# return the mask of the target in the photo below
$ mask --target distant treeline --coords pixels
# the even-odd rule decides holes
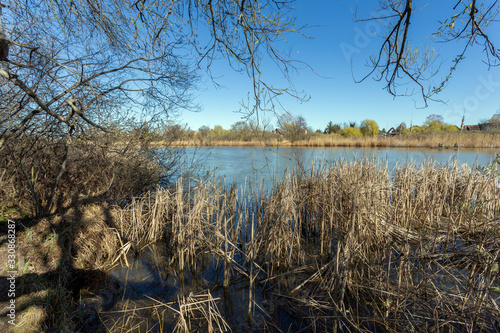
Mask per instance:
[[[172,123],[162,124],[153,126],[149,123],[134,127],[128,127],[126,131],[115,128],[116,140],[122,142],[131,137],[135,137],[164,145],[173,143],[194,146],[227,145],[235,146],[242,145],[277,145],[332,146],[425,146],[429,147],[446,145],[453,140],[453,146],[460,144],[453,136],[445,140],[443,134],[450,134],[464,132],[477,134],[469,137],[466,146],[471,147],[495,147],[499,145],[484,138],[489,134],[500,133],[500,112],[490,119],[479,124],[457,126],[444,122],[442,116],[434,115],[428,116],[423,124],[419,126],[410,124],[408,128],[405,122],[387,129],[380,129],[375,120],[367,119],[360,122],[350,122],[343,124],[336,124],[331,121],[327,123],[325,128],[315,130],[309,126],[302,116],[295,117],[289,116],[279,117],[276,125],[268,121],[257,122],[252,119],[237,122],[226,129],[219,125],[213,127],[203,126],[196,130],[191,129],[187,124],[183,125]]]

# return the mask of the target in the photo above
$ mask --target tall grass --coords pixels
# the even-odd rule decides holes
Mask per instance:
[[[500,148],[500,133],[488,132],[429,132],[427,133],[418,133],[386,137],[346,137],[336,134],[324,134],[312,133],[298,137],[297,140],[292,141],[286,138],[281,137],[277,134],[270,134],[264,137],[250,138],[245,140],[233,139],[230,137],[211,137],[204,140],[183,140],[174,142],[173,145],[178,146],[275,146],[320,147],[407,147],[436,148],[440,147],[447,148],[452,148],[456,146],[460,148]],[[165,144],[160,141],[153,143],[153,145],[160,147]]]
[[[258,188],[240,191],[211,182],[201,182],[193,186],[186,186],[180,180],[175,189],[160,189],[149,195],[131,202],[123,217],[121,232],[138,242],[150,242],[163,237],[167,244],[170,266],[181,271],[188,269],[193,280],[210,257],[222,271],[221,281],[211,281],[212,288],[227,287],[230,278],[246,281],[249,301],[247,320],[256,324],[255,309],[266,314],[258,327],[279,327],[281,313],[287,312],[295,329],[357,331],[385,330],[390,332],[413,331],[494,331],[499,317],[500,288],[498,263],[500,259],[500,185],[497,169],[478,170],[463,166],[436,166],[432,164],[397,166],[394,170],[367,160],[347,163],[343,161],[291,173],[276,184],[270,193]],[[176,305],[185,309],[195,309],[196,299],[184,298]],[[177,331],[190,326],[189,316],[183,314],[178,320]],[[216,311],[206,317],[218,318],[218,330],[227,330],[227,326]],[[212,306],[217,302],[210,296]]]
[[[337,135],[312,135],[301,140],[296,141],[292,145],[300,146],[321,147],[397,147],[450,148],[458,147],[461,148],[500,148],[500,133],[484,132],[431,132],[429,133],[420,133],[401,135],[386,137],[354,137],[348,138]]]

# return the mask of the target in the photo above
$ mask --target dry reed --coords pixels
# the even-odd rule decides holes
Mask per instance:
[[[295,320],[295,327],[312,331],[322,331],[333,328],[342,331],[363,331],[384,330],[392,332],[407,331],[459,331],[494,330],[499,316],[500,288],[498,262],[500,258],[500,189],[497,169],[478,170],[465,166],[436,166],[432,164],[398,166],[393,170],[367,160],[347,163],[342,161],[291,173],[275,185],[273,191],[266,193],[261,189],[246,189],[245,193],[210,182],[201,182],[194,186],[185,186],[180,180],[175,190],[159,189],[153,193],[133,201],[123,214],[121,232],[135,241],[151,242],[162,237],[168,245],[170,265],[181,271],[188,267],[196,275],[208,255],[214,258],[217,266],[223,267],[222,282],[212,282],[227,288],[230,278],[240,277],[248,282],[248,320],[252,321],[256,305],[271,318],[261,325],[276,327],[279,313],[284,311]],[[206,300],[198,302],[195,298],[182,298],[177,302],[188,311],[200,312],[205,320],[221,323],[222,317],[217,311],[217,302],[208,293]],[[179,314],[177,329],[194,330],[188,324],[188,314]],[[258,304],[255,295],[265,291],[269,298],[267,304]],[[205,329],[221,331],[229,329],[226,324],[212,325]],[[201,302],[215,311],[211,313],[195,306]]]
[[[152,143],[152,147],[164,147],[172,145],[178,147],[208,146],[255,147],[270,146],[295,147],[399,147],[454,148],[455,146],[461,148],[500,148],[500,133],[482,132],[439,132],[417,133],[402,135],[383,137],[346,137],[336,134],[319,134],[315,133],[299,137],[294,141],[275,135],[270,135],[265,138],[252,138],[248,140],[239,140],[229,139],[222,137],[215,137],[202,140],[180,140],[173,143],[169,142],[157,141]]]

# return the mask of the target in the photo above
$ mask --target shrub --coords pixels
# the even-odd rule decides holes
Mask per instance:
[[[155,187],[163,179],[165,171],[159,161],[152,152],[145,149],[139,149],[135,146],[120,147],[89,141],[74,140],[68,146],[62,141],[52,142],[25,137],[7,141],[0,151],[0,172],[12,187],[16,188],[17,197],[15,201],[19,207],[31,207],[31,214],[39,216],[67,206],[76,200],[94,198],[120,202],[128,197],[140,194]],[[9,200],[9,194],[4,191],[0,200],[4,202]],[[167,167],[173,168],[173,164]],[[65,170],[61,172],[63,166]]]
[[[362,136],[362,132],[361,132],[360,128],[356,127],[345,127],[339,132],[342,136],[347,137],[351,137]]]

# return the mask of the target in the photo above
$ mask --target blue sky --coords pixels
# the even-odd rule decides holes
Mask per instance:
[[[369,73],[369,68],[364,65],[369,56],[377,51],[381,44],[381,39],[370,32],[384,29],[379,22],[354,22],[351,10],[356,5],[356,1],[301,0],[297,2],[296,14],[299,25],[306,24],[310,26],[305,32],[311,39],[295,36],[282,45],[286,48],[291,48],[297,53],[295,59],[306,62],[317,74],[299,64],[299,71],[291,76],[295,87],[310,96],[309,102],[301,103],[291,98],[285,98],[281,100],[287,111],[294,115],[302,115],[313,129],[324,129],[329,121],[336,123],[374,119],[380,127],[387,129],[404,121],[408,125],[421,125],[429,114],[443,115],[445,121],[459,126],[465,111],[465,124],[475,124],[490,117],[500,109],[500,67],[494,67],[488,70],[482,48],[477,46],[470,48],[464,61],[460,63],[458,70],[442,92],[437,97],[447,103],[429,102],[428,108],[422,108],[424,104],[420,96],[394,98],[384,90],[385,82],[377,82],[370,78],[361,83],[355,83],[353,76],[358,79]],[[221,125],[225,128],[242,119],[240,114],[236,112],[252,90],[252,81],[246,74],[234,72],[224,61],[216,61],[211,69],[220,87],[216,87],[208,77],[204,76],[195,95],[203,110],[199,113],[183,112],[179,119],[180,123],[186,123],[194,130],[203,125],[209,126]],[[444,44],[433,44],[431,34],[441,25],[438,21],[450,17],[455,13],[451,9],[457,1],[428,1],[421,1],[414,14],[411,28],[415,46],[428,43],[435,47],[442,65],[437,79],[444,77],[463,44],[452,42]],[[264,70],[269,84],[282,87],[286,84],[277,71],[264,62]],[[358,4],[360,17],[365,17],[377,2],[370,0],[360,0]],[[500,31],[496,22],[485,31],[495,43],[500,44]],[[275,125],[275,120],[272,115],[263,115]]]

